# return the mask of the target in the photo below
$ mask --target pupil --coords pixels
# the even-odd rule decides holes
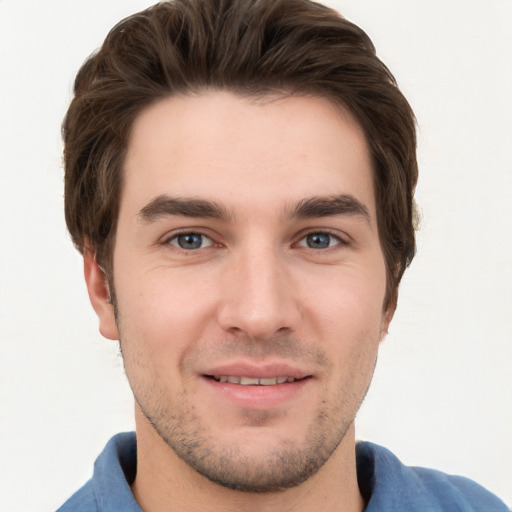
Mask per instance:
[[[187,234],[179,235],[178,239],[178,243],[181,248],[186,249],[197,249],[201,247],[202,243],[202,235],[198,234],[190,233],[192,234]]]
[[[313,248],[328,248],[330,243],[330,235],[319,233],[314,234],[307,235],[307,243],[308,247]]]

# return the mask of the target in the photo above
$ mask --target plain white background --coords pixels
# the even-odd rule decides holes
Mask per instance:
[[[382,349],[374,383],[358,418],[358,437],[388,446],[407,464],[428,466],[474,478],[512,504],[512,192],[512,1],[335,0],[328,2],[368,32],[414,108],[419,122],[419,155],[421,174],[417,197],[424,215],[417,258],[404,278],[397,314]],[[63,218],[60,124],[71,96],[72,81],[80,64],[101,42],[112,25],[125,16],[150,5],[149,1],[0,0],[0,454],[0,512],[52,511],[91,476],[93,461],[111,434],[133,428],[132,400],[115,343],[101,338],[82,280],[81,260],[69,241]]]

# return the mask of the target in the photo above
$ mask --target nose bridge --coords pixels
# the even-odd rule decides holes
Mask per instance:
[[[280,331],[294,329],[294,323],[297,318],[298,310],[293,291],[293,287],[286,264],[286,258],[273,246],[269,243],[256,243],[249,245],[238,251],[225,270],[225,288],[224,299],[220,305],[219,322],[224,330],[241,332],[250,337],[256,339],[265,339]]]

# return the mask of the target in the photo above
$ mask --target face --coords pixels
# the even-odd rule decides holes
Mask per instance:
[[[104,336],[120,339],[126,372],[138,406],[158,434],[188,466],[225,487],[253,491],[268,491],[297,485],[310,477],[339,450],[370,383],[379,343],[387,329],[390,313],[382,310],[386,284],[385,267],[377,230],[371,161],[364,135],[355,120],[323,98],[307,97],[255,100],[217,91],[194,96],[169,98],[150,107],[136,119],[129,143],[113,261],[117,317],[104,297],[95,304]]]

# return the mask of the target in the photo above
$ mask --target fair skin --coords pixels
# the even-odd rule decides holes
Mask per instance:
[[[135,121],[128,148],[113,261],[117,319],[106,279],[89,246],[84,253],[86,283],[105,338],[120,339],[126,373],[136,399],[137,475],[131,491],[145,512],[176,511],[361,511],[365,506],[358,489],[355,467],[354,418],[370,383],[379,345],[387,330],[393,311],[382,311],[387,278],[377,228],[371,161],[365,137],[351,116],[325,99],[308,96],[248,99],[226,92],[210,91],[199,94],[165,99],[143,111]]]

